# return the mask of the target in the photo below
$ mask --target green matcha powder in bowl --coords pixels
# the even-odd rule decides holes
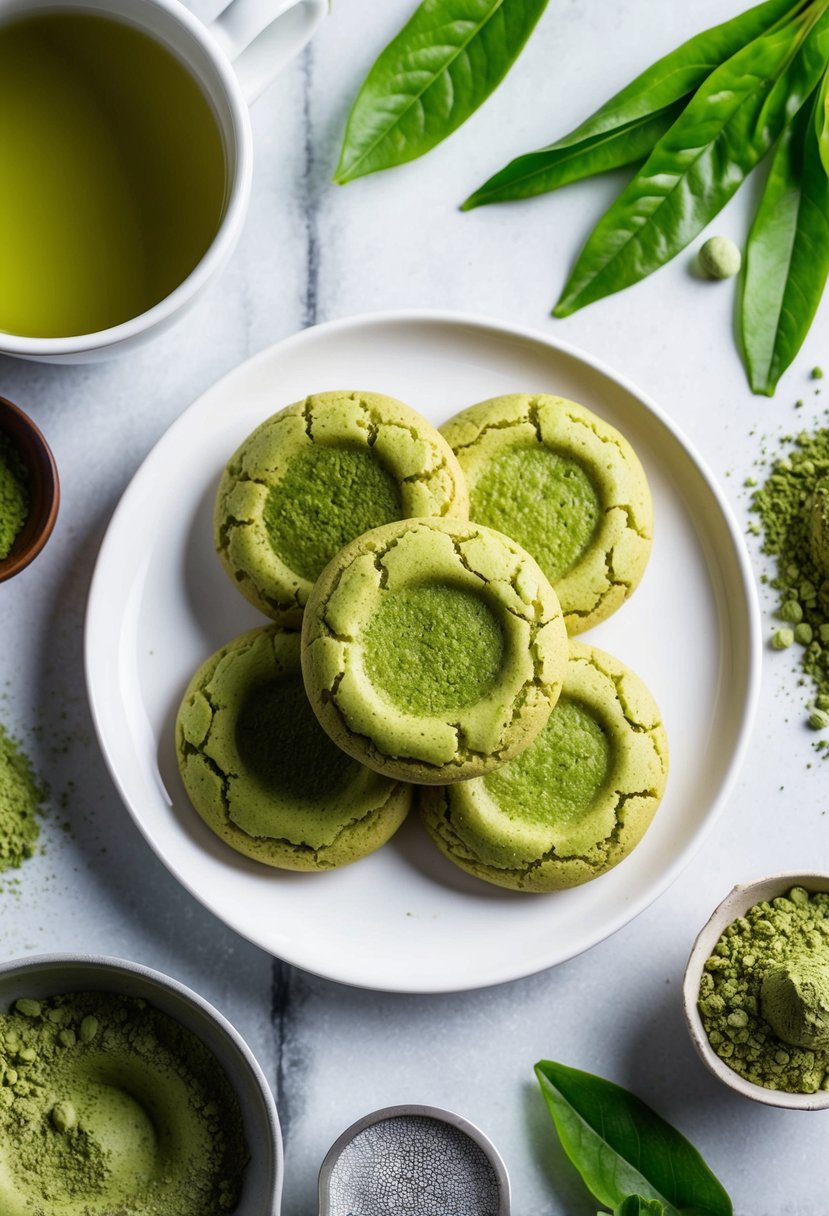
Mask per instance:
[[[6,581],[25,569],[41,551],[52,533],[57,516],[60,498],[59,478],[54,457],[43,435],[31,418],[12,402],[0,396],[0,582]]]
[[[829,875],[809,873],[782,873],[735,887],[717,908],[698,936],[686,966],[683,988],[685,1019],[693,1043],[703,1063],[718,1079],[745,1097],[769,1105],[791,1109],[810,1110],[829,1109]]]
[[[9,962],[0,966],[0,1212],[5,1216],[151,1216],[279,1216],[283,1171],[282,1145],[277,1113],[266,1079],[248,1047],[230,1024],[202,998],[170,978],[139,965],[112,959],[56,955]]]

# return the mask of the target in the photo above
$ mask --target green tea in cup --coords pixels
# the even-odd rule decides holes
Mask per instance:
[[[0,200],[0,332],[39,338],[92,334],[141,315],[170,294],[194,269],[211,244],[222,221],[228,183],[225,149],[217,118],[199,82],[171,52],[142,31],[112,18],[66,9],[17,18],[0,26],[0,162],[5,170]]]

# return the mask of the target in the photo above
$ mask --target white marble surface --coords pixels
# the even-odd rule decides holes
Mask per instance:
[[[82,621],[91,568],[107,519],[138,463],[179,412],[217,377],[260,348],[310,323],[368,310],[432,306],[476,311],[550,331],[601,357],[657,399],[703,450],[744,522],[746,502],[740,488],[760,450],[761,437],[815,422],[822,407],[807,371],[827,358],[828,297],[802,353],[772,401],[749,394],[732,337],[733,286],[699,282],[685,255],[641,285],[559,323],[547,316],[575,251],[619,183],[596,180],[526,204],[459,214],[455,204],[509,157],[562,134],[655,57],[695,31],[741,9],[741,0],[700,0],[690,7],[649,0],[553,0],[513,75],[465,128],[421,162],[338,189],[330,184],[347,106],[373,57],[411,11],[413,0],[335,0],[334,10],[309,51],[255,105],[256,177],[250,220],[233,262],[191,315],[147,350],[105,366],[57,368],[0,360],[0,392],[28,408],[52,442],[63,480],[63,504],[55,535],[34,566],[0,590],[0,720],[19,735],[53,789],[44,849],[0,895],[0,951],[5,958],[49,950],[88,950],[137,959],[170,972],[214,1001],[248,1038],[274,1085],[286,1136],[286,1216],[313,1216],[318,1165],[338,1132],[370,1108],[406,1101],[447,1105],[480,1125],[499,1147],[511,1172],[515,1212],[523,1216],[592,1216],[596,1208],[558,1148],[534,1085],[532,1063],[545,1056],[595,1071],[635,1089],[694,1140],[733,1196],[737,1216],[824,1216],[829,1178],[825,1114],[797,1115],[756,1106],[725,1092],[699,1065],[682,1026],[679,991],[682,968],[696,930],[732,883],[780,869],[829,868],[827,769],[813,761],[812,736],[799,725],[802,698],[791,656],[765,655],[762,705],[749,759],[726,812],[705,846],[672,889],[636,921],[591,952],[544,974],[476,994],[413,998],[346,989],[276,963],[226,929],[183,892],[145,845],[119,802],[92,735],[82,678]],[[713,228],[741,239],[753,189],[749,184]],[[194,0],[191,6],[207,19],[219,4]]]

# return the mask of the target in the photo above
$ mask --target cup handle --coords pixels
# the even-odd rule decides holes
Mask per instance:
[[[309,40],[328,11],[328,0],[232,0],[209,27],[215,39],[234,64],[244,96],[250,105],[289,61],[299,53]]]

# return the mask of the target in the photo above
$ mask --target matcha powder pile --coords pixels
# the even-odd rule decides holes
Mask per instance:
[[[810,1093],[829,1088],[829,894],[812,893],[795,886],[784,896],[756,904],[727,927],[706,963],[699,991],[699,1009],[705,1031],[714,1050],[732,1069],[748,1080],[766,1088],[797,1093]]]
[[[28,758],[0,724],[0,872],[20,866],[22,862],[33,855],[39,834],[38,814],[46,794],[45,786],[36,778]]]
[[[789,440],[790,450],[776,459],[764,484],[754,493],[752,508],[761,518],[764,552],[777,557],[777,572],[770,584],[779,594],[777,613],[780,622],[770,641],[777,651],[797,646],[802,669],[811,686],[812,694],[808,701],[809,725],[817,731],[829,727],[829,428],[801,434]]]
[[[216,1058],[190,1031],[143,1000],[95,991],[54,997],[46,1001],[21,997],[7,1014],[0,1014],[0,1212],[5,1216],[156,1216],[227,1216],[236,1209],[248,1154],[238,1100]]]
[[[0,431],[0,560],[5,559],[8,555],[27,518],[30,507],[30,493],[28,472],[18,449],[8,435]]]

